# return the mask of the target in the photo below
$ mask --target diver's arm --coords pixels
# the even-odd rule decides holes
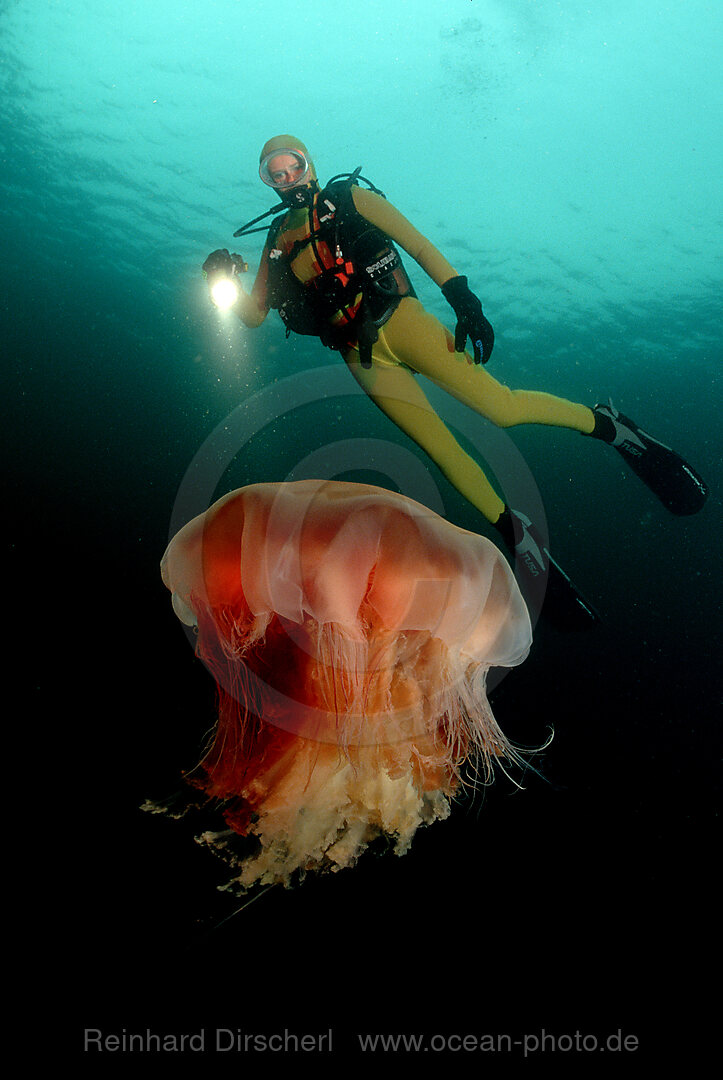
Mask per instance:
[[[235,278],[238,294],[237,300],[226,310],[232,311],[247,328],[256,328],[262,324],[268,313],[268,307],[264,305],[262,298],[263,290],[257,287],[261,271],[260,270],[250,294],[241,285],[238,277]]]
[[[440,287],[450,279],[458,276],[457,272],[432,243],[425,237],[388,201],[374,192],[355,185],[351,189],[355,207],[362,216],[388,236],[413,258],[435,283]]]
[[[259,268],[250,293],[245,291],[238,280],[239,297],[231,309],[245,326],[252,328],[260,326],[268,315],[269,307],[267,300],[268,292],[268,257],[267,248],[265,245]]]
[[[378,228],[408,253],[440,288],[453,309],[457,318],[455,333],[455,351],[464,352],[467,337],[471,338],[475,363],[487,363],[494,345],[494,330],[484,315],[479,298],[469,289],[467,278],[459,275],[438,250],[392,205],[382,197],[371,191],[352,185],[352,195],[355,207],[363,217]]]

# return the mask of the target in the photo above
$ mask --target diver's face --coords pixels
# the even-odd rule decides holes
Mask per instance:
[[[293,186],[305,175],[306,169],[295,155],[282,153],[272,158],[268,164],[268,174],[274,186],[286,188]]]

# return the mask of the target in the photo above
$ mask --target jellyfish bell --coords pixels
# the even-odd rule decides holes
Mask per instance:
[[[531,627],[527,610],[507,561],[489,540],[458,528],[407,497],[367,485],[327,481],[257,484],[231,492],[185,526],[170,542],[161,564],[177,617],[197,630],[196,650],[217,683],[218,721],[202,759],[186,779],[220,804],[231,834],[255,838],[254,851],[236,858],[236,883],[242,890],[256,884],[289,883],[298,872],[351,866],[374,838],[386,835],[400,855],[407,850],[418,827],[446,817],[467,770],[488,780],[494,763],[514,758],[516,753],[495,722],[485,694],[488,668],[521,664],[530,649]],[[210,845],[224,846],[229,832],[203,836]]]

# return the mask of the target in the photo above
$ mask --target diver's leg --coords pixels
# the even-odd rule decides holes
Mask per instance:
[[[426,312],[417,299],[404,299],[381,333],[378,347],[391,359],[404,362],[501,427],[509,427],[517,423],[546,423],[587,433],[595,427],[592,410],[549,394],[510,391],[454,349],[454,340],[441,323]],[[553,558],[534,524],[524,515],[508,507],[500,499],[476,498],[481,489],[472,490],[451,476],[452,482],[493,524],[516,561],[516,572],[526,598],[538,606],[547,595],[544,611],[549,619],[565,630],[582,629],[597,622],[598,615]],[[469,485],[477,482],[474,472],[465,470]],[[433,430],[422,424],[421,433],[434,437]],[[440,459],[430,450],[432,458]]]
[[[563,427],[589,434],[593,431],[595,420],[591,408],[547,393],[523,390],[511,390],[493,378],[485,368],[475,365],[468,355],[454,352],[454,339],[450,332],[414,298],[405,298],[383,329],[390,349],[397,358],[500,427],[511,427],[519,424],[532,423]]]
[[[465,452],[436,413],[410,371],[401,366],[385,366],[375,363],[368,369],[362,368],[356,350],[350,350],[345,358],[353,375],[375,404],[403,431],[426,452],[456,489],[492,523],[496,522],[504,509],[504,502],[497,494],[479,464]]]
[[[526,599],[536,610],[542,609],[546,617],[561,629],[583,629],[594,624],[598,617],[591,605],[587,603],[551,556],[539,533],[529,519],[505,506],[480,467],[461,447],[435,412],[410,371],[403,367],[373,363],[370,369],[362,368],[357,351],[351,350],[344,356],[352,374],[379,408],[432,458],[457,490],[495,526],[508,549],[515,556],[515,572]]]
[[[594,409],[546,393],[510,389],[497,382],[487,371],[473,364],[468,355],[455,353],[453,337],[436,318],[425,311],[415,298],[405,298],[384,329],[389,346],[398,358],[502,428],[524,423],[535,423],[566,427],[600,439],[616,448],[628,465],[671,512],[680,515],[694,514],[701,509],[708,495],[707,485],[697,473],[680,455],[651,436],[611,406],[597,405]]]

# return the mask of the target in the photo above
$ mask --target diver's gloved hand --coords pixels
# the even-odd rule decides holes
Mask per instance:
[[[203,264],[202,268],[203,272],[206,276],[219,272],[229,276],[233,273],[233,261],[228,249],[217,249],[209,255]]]
[[[230,254],[228,249],[217,249],[209,255],[203,264],[202,269],[205,275],[218,274],[229,277],[248,270],[248,266],[239,254]]]
[[[458,320],[455,331],[455,350],[462,353],[465,349],[466,342],[468,335],[473,343],[475,363],[488,363],[494,344],[494,330],[483,314],[481,304],[477,296],[469,290],[467,276],[457,276],[450,279],[441,286],[443,294],[454,310]]]

